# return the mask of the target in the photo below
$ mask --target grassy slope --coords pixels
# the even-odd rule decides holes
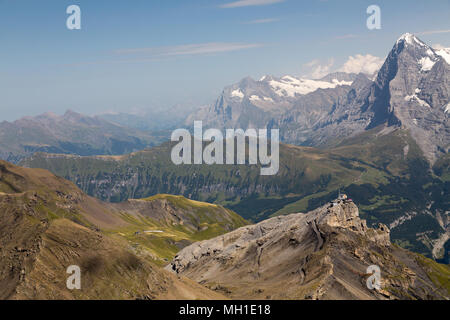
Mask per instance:
[[[137,214],[126,203],[121,206],[104,203],[85,195],[72,183],[41,169],[28,169],[15,166],[5,162],[0,163],[0,298],[64,299],[69,298],[85,299],[100,298],[104,299],[149,298],[171,298],[192,299],[221,297],[185,279],[179,279],[161,270],[155,264],[162,264],[163,257],[171,258],[177,252],[164,248],[176,238],[186,245],[193,241],[218,235],[247,223],[235,213],[215,205],[205,204],[178,197],[174,200],[172,209],[180,216],[186,213],[192,221],[188,229]],[[67,277],[65,270],[71,264],[80,265],[87,272],[82,292],[67,292],[64,281]],[[155,254],[143,247],[135,247],[129,234],[122,234],[124,230],[147,230],[151,227],[162,228],[168,232],[163,237],[141,236],[147,245],[155,247]],[[147,204],[165,199],[172,202],[172,196],[162,196],[142,201],[145,209]],[[130,215],[124,209],[130,209]],[[202,231],[195,231],[196,226]],[[152,214],[151,208],[147,213]]]
[[[234,212],[221,206],[207,203],[190,200],[182,196],[164,195],[160,194],[146,199],[138,200],[139,205],[149,205],[158,212],[162,207],[172,215],[160,217],[161,218],[149,216],[138,208],[128,209],[121,206],[118,213],[129,224],[125,227],[113,228],[108,230],[109,234],[126,238],[133,248],[141,253],[149,254],[158,264],[163,265],[173,258],[180,249],[194,242],[209,239],[246,225],[247,223],[244,219]],[[181,217],[181,222],[173,218],[174,213],[177,217]],[[137,199],[132,201],[136,203]]]

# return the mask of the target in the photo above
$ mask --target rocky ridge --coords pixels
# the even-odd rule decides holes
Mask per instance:
[[[380,224],[378,229],[367,228],[366,221],[359,217],[359,210],[352,201],[337,201],[306,214],[295,214],[273,218],[251,226],[247,226],[211,240],[196,243],[182,250],[166,268],[178,274],[184,275],[210,288],[234,298],[275,299],[448,299],[450,292],[431,280],[423,261],[434,263],[391,244],[388,227]],[[369,290],[366,283],[369,276],[367,268],[372,265],[380,266],[382,276],[380,289]],[[447,281],[450,274],[446,273]]]

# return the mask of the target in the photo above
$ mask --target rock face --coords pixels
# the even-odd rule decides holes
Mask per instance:
[[[389,229],[384,225],[379,225],[378,229],[367,228],[365,220],[360,219],[358,208],[353,202],[337,201],[331,204],[320,208],[307,214],[295,214],[273,218],[251,226],[244,227],[214,239],[197,243],[182,250],[166,268],[178,274],[184,275],[212,289],[238,299],[415,299],[444,298],[449,296],[449,292],[435,285],[429,278],[421,260],[416,255],[392,245],[389,238]],[[380,289],[369,290],[366,283],[369,276],[366,269],[373,264],[380,267],[382,276]]]
[[[450,65],[444,57],[438,54],[430,47],[412,34],[404,34],[396,43],[379,73],[376,81],[372,87],[368,101],[368,112],[372,114],[370,128],[386,122],[390,125],[400,125],[410,130],[412,136],[419,145],[427,159],[433,162],[443,154],[448,153],[450,140],[450,130],[448,112],[446,107],[450,100]]]

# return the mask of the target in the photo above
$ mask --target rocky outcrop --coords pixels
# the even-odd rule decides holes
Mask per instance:
[[[131,223],[125,218],[139,220],[132,211],[128,212],[111,205],[93,199],[85,195],[71,183],[44,170],[21,168],[0,160],[0,299],[29,299],[34,300],[89,299],[224,299],[222,295],[215,293],[188,279],[171,274],[157,266],[148,256],[147,252],[139,252],[118,234],[112,234],[111,229],[121,226],[129,229]],[[72,265],[79,266],[81,271],[81,290],[69,290],[66,285],[68,277],[67,268]]]
[[[233,298],[244,299],[350,299],[440,298],[447,297],[449,293],[435,286],[416,260],[415,255],[390,244],[388,227],[380,224],[377,229],[368,228],[365,220],[360,218],[358,208],[354,203],[346,201],[337,201],[306,214],[296,214],[276,217],[251,226],[247,226],[211,240],[196,243],[182,250],[166,268],[178,274],[183,275]],[[367,268],[372,265],[378,265],[382,271],[381,287],[376,290],[369,290],[366,283],[369,276]]]

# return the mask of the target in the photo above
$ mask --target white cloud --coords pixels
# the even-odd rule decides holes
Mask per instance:
[[[276,22],[280,20],[278,19],[272,18],[268,18],[266,19],[259,19],[246,22],[246,24],[262,24]]]
[[[338,71],[350,73],[358,73],[373,74],[379,70],[384,62],[384,60],[378,57],[369,54],[365,55],[358,54],[354,56],[350,56],[344,64]]]
[[[363,73],[372,75],[379,70],[383,63],[383,59],[373,56],[369,54],[365,55],[358,54],[354,56],[349,56],[348,60],[340,68],[334,67],[335,63],[333,58],[329,59],[328,62],[324,63],[317,59],[310,61],[302,66],[307,70],[304,76],[313,79],[319,79],[329,74],[337,71],[341,72],[352,73]]]
[[[286,0],[239,0],[241,1],[236,1],[221,5],[220,7],[223,8],[234,8],[252,6],[257,6],[268,5],[276,3],[284,2]]]
[[[334,64],[334,58],[330,58],[326,64],[321,64],[321,62],[317,59],[310,62],[304,65],[304,67],[306,67],[310,69],[309,73],[307,76],[312,78],[313,79],[319,79],[325,76],[330,73],[332,68]]]
[[[431,46],[433,47],[431,48],[438,50],[446,49],[446,47],[440,44],[435,44]]]
[[[428,35],[435,34],[450,33],[450,29],[444,29],[442,30],[435,30],[427,31],[416,33],[418,35]]]
[[[117,50],[116,53],[119,54],[142,54],[153,57],[181,56],[184,55],[199,55],[217,53],[236,51],[254,48],[258,48],[264,45],[257,43],[235,43],[213,42],[214,43],[192,44],[175,46],[159,47],[143,48],[127,49]]]

